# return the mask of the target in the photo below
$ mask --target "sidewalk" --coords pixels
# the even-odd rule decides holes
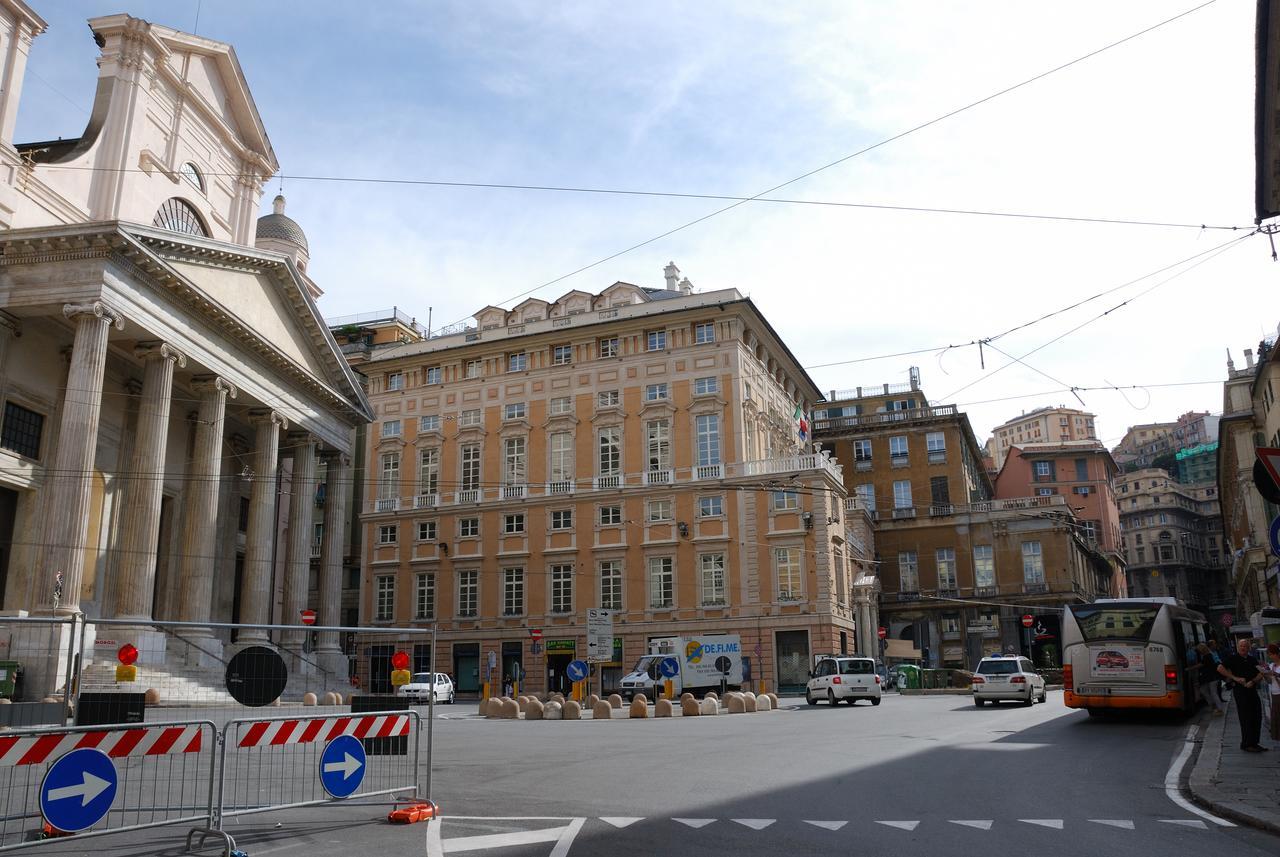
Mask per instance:
[[[1261,745],[1270,749],[1269,753],[1251,753],[1240,750],[1240,727],[1235,708],[1229,697],[1227,713],[1221,717],[1210,717],[1195,765],[1190,776],[1189,787],[1195,799],[1217,813],[1232,820],[1280,834],[1280,743],[1270,739],[1264,723]]]

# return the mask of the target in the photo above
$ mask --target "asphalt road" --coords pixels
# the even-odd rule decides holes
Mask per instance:
[[[1239,857],[1280,854],[1280,839],[1252,829],[1225,825],[1169,798],[1165,783],[1171,765],[1182,752],[1191,723],[1160,719],[1092,719],[1063,707],[1060,693],[1050,693],[1048,705],[975,708],[966,696],[885,697],[883,705],[832,708],[785,700],[781,712],[691,719],[594,722],[489,721],[474,716],[474,705],[437,708],[433,793],[443,810],[443,821],[404,827],[386,824],[387,807],[352,802],[229,820],[238,845],[253,857],[287,851],[313,855],[366,853],[491,855],[495,857],[726,854],[738,849],[781,855],[848,853],[969,856],[983,849],[1042,854],[1158,855],[1169,857],[1224,853]],[[163,830],[45,844],[40,850],[68,854],[175,854],[182,851],[175,830]]]

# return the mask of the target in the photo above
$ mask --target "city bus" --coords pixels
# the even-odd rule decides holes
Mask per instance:
[[[1208,623],[1203,615],[1187,608],[1173,597],[1107,599],[1066,607],[1062,627],[1064,697],[1067,707],[1088,709],[1090,716],[1117,709],[1153,709],[1178,710],[1189,714],[1199,702],[1199,685],[1193,665],[1198,661],[1193,647],[1208,639]]]

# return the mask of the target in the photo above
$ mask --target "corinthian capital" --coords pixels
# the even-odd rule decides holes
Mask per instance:
[[[74,321],[84,317],[94,317],[106,321],[114,326],[119,330],[123,329],[125,319],[122,312],[102,301],[93,301],[88,303],[72,304],[64,304],[63,313],[66,318]]]

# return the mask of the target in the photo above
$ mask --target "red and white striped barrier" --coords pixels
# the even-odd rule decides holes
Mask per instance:
[[[15,766],[39,764],[75,749],[88,748],[100,749],[112,758],[162,755],[198,752],[202,749],[202,725],[177,725],[94,731],[86,731],[0,737],[0,766]]]
[[[327,742],[343,735],[351,735],[357,738],[376,738],[395,737],[408,735],[410,730],[410,715],[380,715],[287,720],[272,720],[240,724],[242,736],[235,746],[243,748],[311,743],[319,741]]]

